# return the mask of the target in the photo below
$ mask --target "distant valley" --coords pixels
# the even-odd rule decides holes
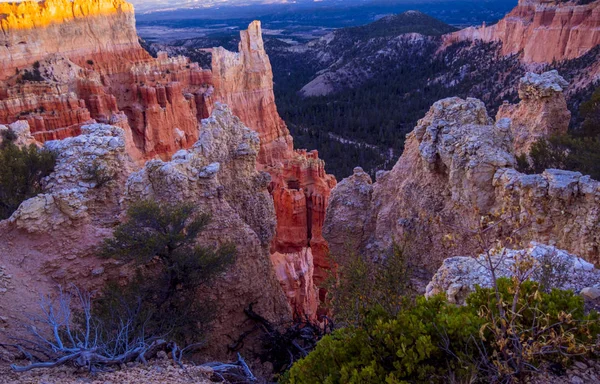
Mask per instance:
[[[331,0],[321,2],[303,1],[286,4],[249,5],[244,7],[229,7],[225,6],[163,10],[159,7],[153,12],[144,12],[145,6],[137,15],[137,30],[141,37],[149,41],[162,43],[194,38],[205,38],[218,39],[228,37],[237,38],[239,31],[243,29],[254,19],[260,19],[263,24],[265,35],[280,38],[290,43],[302,43],[340,28],[364,25],[386,16],[400,13],[410,10],[419,10],[456,27],[463,27],[494,22],[501,18],[516,4],[515,0],[487,1],[460,0],[456,1],[440,0],[415,1],[411,0],[375,1],[346,1]]]
[[[492,23],[510,10],[514,2],[452,2],[441,1],[420,4],[374,5],[355,7],[345,11],[335,10],[340,18],[326,18],[322,15],[311,13],[311,25],[298,14],[273,14],[262,17],[266,48],[272,62],[278,108],[299,147],[319,150],[330,171],[340,179],[351,174],[355,165],[360,165],[373,176],[379,170],[389,169],[403,149],[405,137],[434,101],[450,96],[477,97],[484,101],[493,114],[504,101],[516,102],[518,79],[532,66],[523,63],[518,54],[504,55],[501,42],[465,41],[446,44],[442,36],[458,30],[464,24],[453,16],[450,5],[462,9],[458,15],[472,15],[471,24]],[[148,49],[155,52],[165,50],[171,55],[179,54],[186,55],[206,68],[210,66],[210,52],[204,48],[215,46],[235,49],[238,43],[236,22],[220,23],[214,20],[179,19],[146,22],[142,16],[139,22],[141,36],[147,39]],[[592,63],[598,62],[598,48],[578,59],[564,61],[554,66],[543,63],[537,66],[537,70],[559,68],[567,80],[583,76]],[[568,99],[573,116],[572,127],[578,126],[578,107],[583,100],[588,100],[594,88],[589,82],[572,88]],[[163,38],[158,42],[144,25],[152,25]],[[412,10],[392,15],[386,14],[409,7],[422,8],[428,13]],[[190,37],[201,31],[204,36]],[[239,19],[240,26],[246,21]]]

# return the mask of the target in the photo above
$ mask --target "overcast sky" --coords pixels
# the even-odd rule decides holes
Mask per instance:
[[[138,11],[160,8],[176,8],[193,6],[196,7],[212,7],[220,5],[245,5],[267,3],[265,4],[274,3],[292,3],[297,2],[292,0],[128,0],[135,5]]]

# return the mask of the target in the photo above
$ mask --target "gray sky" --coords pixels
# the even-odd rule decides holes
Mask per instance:
[[[196,7],[211,7],[221,5],[238,5],[279,3],[294,3],[297,1],[289,0],[128,0],[134,4],[139,11],[159,8],[161,9],[165,8]]]

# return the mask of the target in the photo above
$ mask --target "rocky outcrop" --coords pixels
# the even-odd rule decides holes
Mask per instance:
[[[0,221],[0,253],[5,274],[13,277],[0,302],[0,310],[5,321],[3,327],[13,335],[18,335],[28,314],[39,311],[39,295],[56,293],[57,286],[72,283],[91,291],[100,289],[108,277],[117,278],[120,274],[113,261],[99,259],[94,256],[96,247],[105,238],[111,235],[111,229],[118,221],[123,188],[131,163],[126,151],[125,132],[117,127],[98,124],[83,126],[81,136],[58,141],[50,141],[44,145],[49,149],[57,151],[57,161],[54,172],[44,181],[44,193],[23,202],[8,220]],[[93,170],[99,170],[107,177],[100,186]]]
[[[580,57],[589,51],[600,43],[600,2],[594,1],[579,5],[575,1],[545,0],[519,0],[518,5],[506,16],[497,23],[491,26],[472,27],[444,36],[447,44],[465,40],[500,41],[503,45],[503,51],[505,55],[522,53],[522,59],[528,63],[547,63]]]
[[[533,280],[549,285],[545,288],[556,288],[578,292],[585,288],[600,285],[600,270],[596,269],[593,265],[578,257],[555,247],[536,243],[532,243],[528,248],[522,250],[504,249],[495,250],[488,259],[487,255],[481,255],[477,257],[452,257],[445,260],[426,288],[426,296],[430,297],[439,294],[443,294],[447,296],[449,302],[463,305],[469,293],[474,291],[476,286],[487,288],[492,286],[492,278],[488,268],[490,261],[496,268],[496,277],[511,277],[518,273],[522,276],[527,275]],[[526,270],[516,269],[526,264],[532,266]]]
[[[270,176],[255,167],[260,145],[259,135],[248,128],[225,106],[216,103],[212,116],[202,121],[198,141],[188,150],[177,151],[170,161],[150,160],[140,171],[132,172],[132,163],[127,154],[125,131],[118,127],[98,124],[84,126],[82,136],[47,142],[45,146],[59,153],[55,172],[46,179],[44,194],[25,201],[9,220],[0,222],[0,252],[2,256],[3,274],[14,276],[0,302],[0,311],[15,332],[26,313],[34,313],[40,294],[53,292],[58,284],[74,283],[87,289],[98,290],[108,278],[126,280],[133,272],[114,260],[98,259],[95,250],[102,239],[111,236],[112,230],[132,202],[147,198],[169,202],[192,201],[197,209],[212,216],[212,221],[199,240],[204,246],[215,246],[228,242],[236,244],[238,251],[236,263],[214,283],[211,289],[200,293],[218,300],[219,307],[206,356],[225,358],[227,345],[223,340],[235,339],[254,325],[248,324],[243,309],[253,302],[255,311],[277,324],[291,320],[291,310],[270,261],[270,245],[275,234],[276,218],[272,199],[268,191]],[[109,178],[97,179],[99,173]]]
[[[511,127],[516,155],[528,154],[533,144],[540,139],[556,135],[566,134],[568,130],[571,114],[567,107],[567,103],[563,92],[569,84],[554,70],[542,74],[528,73],[520,81],[518,90],[521,101],[518,105],[505,104],[501,106],[495,119],[511,118]]]
[[[105,216],[119,211],[119,184],[123,184],[132,165],[126,151],[125,135],[122,129],[113,126],[98,124],[83,126],[81,136],[58,141],[50,141],[45,144],[45,148],[58,154],[55,170],[45,181],[45,193],[25,201],[7,221],[16,228],[31,233],[52,233],[68,228],[72,230],[90,221],[92,216]],[[99,185],[99,176],[104,177],[103,182],[108,185]]]
[[[268,193],[269,175],[256,169],[256,164],[260,143],[258,134],[249,129],[224,105],[217,104],[210,118],[203,120],[199,139],[191,149],[178,151],[169,162],[158,160],[149,161],[143,169],[131,175],[127,181],[125,203],[148,199],[169,202],[193,201],[200,212],[211,214],[212,219],[210,225],[202,234],[202,243],[207,246],[217,246],[231,241],[238,247],[237,263],[207,293],[219,301],[219,307],[212,335],[215,343],[208,343],[222,355],[227,346],[221,341],[227,335],[239,334],[253,325],[245,324],[247,319],[242,310],[255,301],[254,309],[275,323],[289,319],[290,309],[274,272],[269,257],[269,246],[275,234],[275,214],[272,200]]]
[[[597,203],[600,199],[600,183],[575,172],[549,170],[540,175],[524,175],[514,169],[515,160],[510,120],[505,118],[494,123],[488,116],[483,103],[474,99],[449,98],[435,103],[407,139],[404,153],[391,171],[379,173],[375,183],[359,169],[349,178],[344,180],[333,190],[323,232],[332,252],[348,252],[348,248],[376,258],[384,257],[394,242],[402,243],[410,256],[422,267],[434,272],[447,257],[480,253],[481,244],[477,240],[482,216],[489,216],[500,224],[485,234],[502,241],[513,235],[512,241],[536,241],[554,245],[594,263],[600,262],[600,242],[596,235],[599,228],[600,210]]]
[[[32,145],[36,145],[37,143],[33,136],[31,135],[31,131],[29,125],[26,121],[19,121],[12,124],[7,125],[0,125],[0,145],[4,140],[4,135],[9,134],[9,133],[13,135],[15,144],[20,147]]]
[[[481,101],[474,99],[449,98],[435,103],[427,114],[407,137],[404,153],[391,172],[379,172],[376,183],[372,183],[370,177],[359,169],[349,178],[342,181],[332,193],[323,232],[332,252],[348,252],[348,248],[371,254],[375,258],[383,257],[392,246],[394,241],[417,243],[424,248],[414,252],[428,250],[426,255],[422,255],[422,267],[437,268],[439,262],[449,256],[449,248],[441,241],[444,235],[465,223],[469,214],[473,215],[475,210],[488,211],[494,203],[494,192],[493,181],[496,170],[514,165],[515,159],[511,152],[509,121],[503,120],[494,125]]]

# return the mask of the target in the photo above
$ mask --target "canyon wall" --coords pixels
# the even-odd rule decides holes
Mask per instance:
[[[0,4],[0,20],[2,27],[0,41],[0,123],[9,124],[19,120],[27,120],[36,139],[41,142],[78,135],[82,126],[94,121],[121,126],[126,131],[128,152],[139,163],[156,156],[166,158],[178,150],[190,147],[197,140],[199,121],[210,114],[211,73],[183,57],[169,58],[162,54],[154,60],[140,45],[136,31],[133,5],[121,0],[49,0],[40,3],[33,1]]]
[[[518,5],[507,15],[496,24],[489,26],[472,27],[444,36],[447,44],[468,40],[501,41],[503,45],[502,49],[505,55],[522,53],[522,59],[528,63],[547,63],[580,57],[600,43],[600,1],[596,1],[583,5],[577,5],[575,1],[570,2],[550,0],[519,0]]]
[[[475,99],[450,98],[436,102],[407,138],[404,153],[390,172],[379,172],[376,183],[360,169],[356,169],[354,175],[344,180],[333,190],[323,232],[334,254],[342,259],[348,251],[357,251],[374,259],[385,258],[395,241],[404,246],[412,262],[431,273],[448,257],[459,255],[475,255],[481,253],[480,233],[487,224],[483,217],[497,224],[485,231],[486,241],[494,245],[496,240],[513,240],[511,247],[533,241],[554,245],[594,263],[600,263],[600,240],[597,236],[600,219],[600,210],[597,203],[600,198],[600,183],[576,172],[549,170],[539,175],[524,175],[514,169],[516,163],[512,121],[506,117],[495,122],[488,116],[484,103]],[[538,99],[534,110],[539,110],[546,101]],[[537,92],[548,92],[541,83]],[[542,134],[550,129],[537,126]],[[524,103],[535,103],[534,98]],[[551,87],[558,84],[544,84]]]

